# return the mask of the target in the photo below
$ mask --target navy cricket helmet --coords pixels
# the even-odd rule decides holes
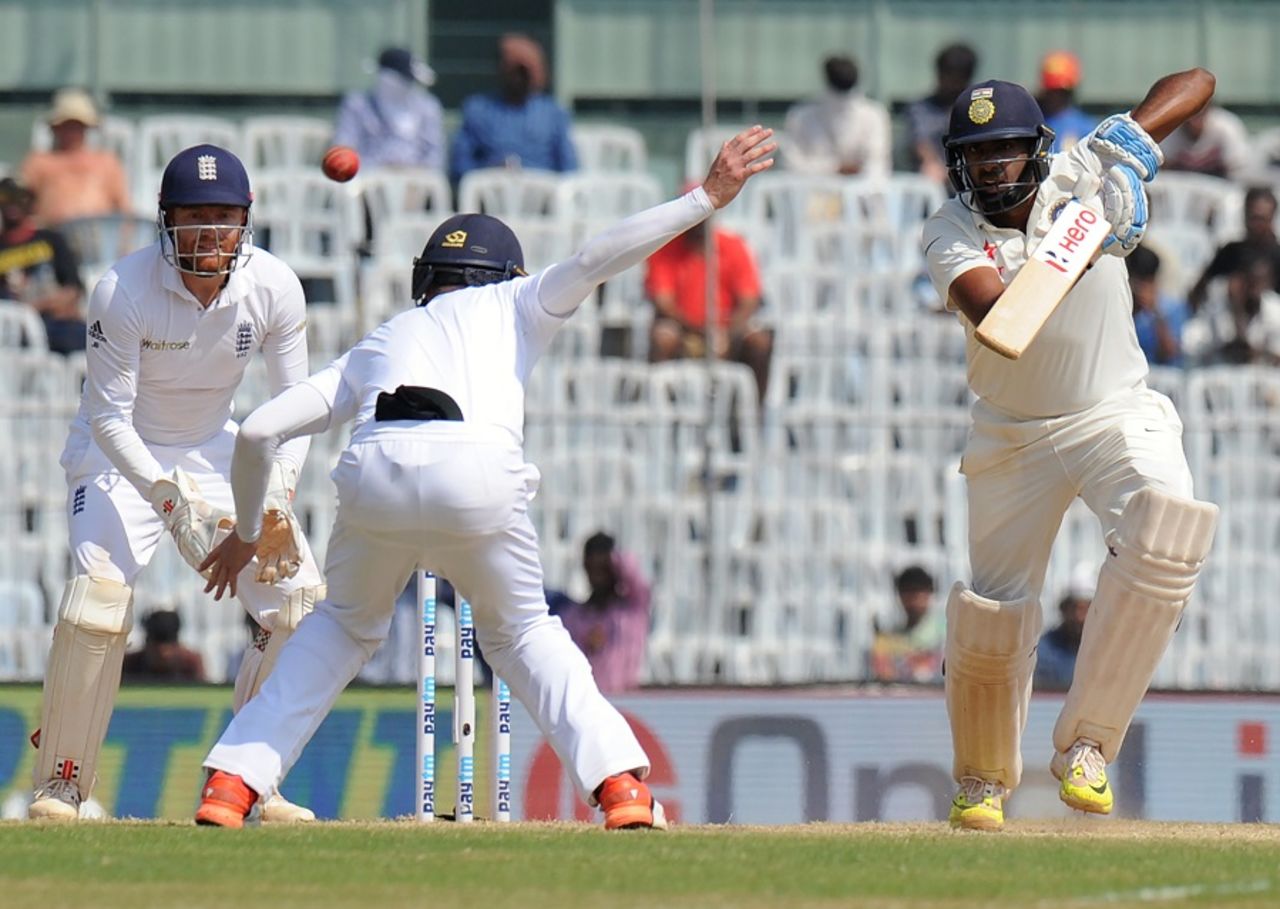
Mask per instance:
[[[947,134],[943,138],[950,182],[957,193],[970,193],[966,206],[983,214],[997,214],[1015,208],[1032,195],[1049,174],[1049,152],[1055,135],[1047,125],[1038,103],[1027,89],[1015,83],[999,80],[989,80],[970,87],[961,92],[952,106]],[[977,192],[965,160],[966,146],[1002,139],[1027,139],[1032,143],[1028,154],[999,161],[1027,160],[1028,164],[1018,180],[988,188],[981,194]]]
[[[204,276],[228,274],[250,256],[242,250],[253,233],[248,214],[253,198],[247,173],[238,157],[224,148],[209,143],[186,148],[172,158],[163,172],[160,189],[158,222],[164,258],[174,267],[186,273]],[[201,232],[211,232],[216,241],[231,231],[240,231],[233,251],[220,253],[217,269],[199,270],[192,255],[178,253],[180,233],[195,238],[194,245],[200,245]],[[245,208],[245,214],[240,223],[184,225],[180,227],[170,224],[169,211],[178,206],[227,206]]]
[[[423,299],[433,285],[481,286],[500,282],[525,274],[522,248],[513,231],[498,218],[478,213],[466,213],[452,216],[441,223],[431,235],[419,256],[414,259],[411,294],[416,304],[423,305]]]
[[[180,152],[167,164],[162,176],[159,199],[161,208],[178,205],[228,205],[249,208],[253,199],[247,172],[238,157],[228,150],[211,144],[192,146]]]

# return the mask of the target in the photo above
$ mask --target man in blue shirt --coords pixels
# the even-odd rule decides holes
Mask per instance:
[[[442,105],[427,89],[435,80],[435,72],[406,49],[389,47],[380,52],[376,84],[371,90],[351,93],[346,96],[338,113],[333,143],[351,147],[357,151],[364,166],[373,168],[391,166],[443,169],[445,148]]]
[[[1046,124],[1055,132],[1055,140],[1050,152],[1056,153],[1066,151],[1095,128],[1096,120],[1083,112],[1075,103],[1075,91],[1081,81],[1081,66],[1077,56],[1067,51],[1052,51],[1044,57],[1041,67],[1041,92],[1037,99],[1044,115]]]
[[[577,157],[570,138],[570,118],[567,111],[545,92],[547,81],[546,63],[541,47],[524,35],[508,34],[501,39],[499,49],[499,92],[470,96],[463,102],[461,127],[454,140],[450,160],[450,175],[455,182],[472,169],[503,166],[564,172],[577,169]]]
[[[1146,246],[1139,246],[1125,259],[1134,306],[1133,315],[1138,340],[1150,366],[1183,366],[1182,339],[1184,326],[1190,314],[1187,303],[1161,294],[1158,288],[1159,256]]]

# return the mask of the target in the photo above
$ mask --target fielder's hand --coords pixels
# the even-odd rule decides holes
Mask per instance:
[[[719,210],[729,204],[738,194],[749,178],[772,167],[776,159],[765,157],[776,151],[777,145],[769,140],[773,135],[773,130],[756,125],[746,129],[723,144],[711,166],[702,186],[714,207]]]
[[[197,483],[178,466],[170,477],[162,478],[154,482],[149,495],[150,503],[175,541],[180,554],[188,564],[202,572],[202,565],[212,549],[230,533],[234,525],[231,514],[216,508],[202,498]]]
[[[256,576],[258,582],[268,584],[296,575],[301,566],[302,554],[305,544],[300,524],[291,507],[295,477],[291,469],[279,461],[272,464],[264,506],[262,529],[257,546],[259,566]]]
[[[205,590],[206,594],[213,591],[215,600],[220,600],[225,592],[230,596],[235,596],[237,592],[237,578],[246,565],[252,560],[257,550],[258,542],[245,542],[235,533],[230,533],[204,560],[199,567],[200,571],[208,580]]]

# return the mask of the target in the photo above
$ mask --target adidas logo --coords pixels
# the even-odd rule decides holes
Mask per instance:
[[[205,790],[203,794],[204,799],[211,798],[214,794],[214,790],[210,787]]]
[[[106,342],[105,334],[101,326],[101,322],[96,319],[88,329],[88,336],[90,340],[94,342],[95,347],[101,342]]]
[[[630,798],[634,799],[638,798],[638,789],[634,788],[630,790]]]

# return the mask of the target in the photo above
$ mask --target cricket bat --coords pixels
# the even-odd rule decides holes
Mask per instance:
[[[1111,228],[1110,224],[1098,213],[1073,198],[1062,210],[1044,238],[977,327],[976,336],[980,342],[1008,359],[1017,360],[1034,340],[1043,326],[1094,259]]]

